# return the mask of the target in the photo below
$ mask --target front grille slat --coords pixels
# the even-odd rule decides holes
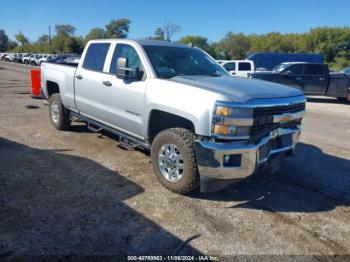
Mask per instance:
[[[301,124],[301,120],[295,120],[285,123],[273,123],[273,115],[277,115],[287,113],[293,113],[305,110],[305,103],[299,103],[295,104],[286,106],[261,107],[254,108],[254,123],[250,131],[250,142],[257,143],[264,137],[268,135],[272,131],[278,128],[295,128],[296,126]]]
[[[265,115],[270,115],[288,113],[292,113],[300,111],[305,110],[305,104],[303,103],[299,103],[301,104],[297,104],[286,106],[267,107],[258,107],[254,109],[254,116]]]

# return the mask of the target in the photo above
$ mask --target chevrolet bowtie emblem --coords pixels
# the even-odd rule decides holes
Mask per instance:
[[[292,115],[290,114],[286,114],[282,116],[280,120],[280,122],[285,123],[290,121],[292,117]]]

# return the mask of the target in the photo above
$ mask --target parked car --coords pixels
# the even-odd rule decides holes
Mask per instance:
[[[209,179],[243,179],[255,172],[259,168],[268,167],[275,168],[286,155],[292,154],[300,133],[300,127],[305,108],[305,98],[300,90],[273,83],[242,78],[231,77],[226,71],[201,49],[165,41],[115,39],[89,41],[78,65],[47,63],[41,64],[41,86],[44,97],[49,99],[49,112],[52,125],[59,130],[68,129],[72,119],[81,119],[87,122],[87,127],[96,132],[103,130],[119,135],[120,146],[131,148],[139,147],[150,151],[155,174],[161,184],[176,193],[187,193],[200,187],[203,192]]]
[[[56,56],[52,58],[47,60],[47,62],[56,63],[67,63],[64,61],[72,55],[73,54],[59,54],[61,55],[56,55]]]
[[[255,71],[255,67],[253,61],[247,60],[218,60],[218,61],[231,75],[243,77],[248,77],[249,74],[254,72]]]
[[[9,53],[11,54],[6,55],[5,57],[5,61],[8,62],[13,62],[15,58],[15,54]]]
[[[344,74],[350,76],[350,67],[347,67],[343,69],[339,71],[339,72]]]
[[[37,54],[33,54],[33,55],[29,57],[29,64],[31,65],[35,65],[35,64],[34,60],[38,58],[36,57],[40,56]]]
[[[283,63],[276,67],[270,72],[257,72],[250,75],[251,78],[254,78],[283,84],[297,88],[303,91],[307,95],[318,95],[335,97],[343,101],[350,101],[350,76],[339,74],[330,74],[329,69],[327,64],[323,64],[300,62],[290,62],[288,63]]]
[[[22,58],[22,54],[20,53],[16,53],[18,54],[15,54],[13,62],[17,63],[21,63],[20,62]]]
[[[23,56],[22,61],[24,64],[30,64],[30,59],[36,55],[34,54],[27,54]]]
[[[27,53],[23,53],[21,54],[17,57],[17,58],[16,62],[19,63],[24,63],[23,60],[23,58],[27,56],[29,54]]]
[[[5,61],[5,59],[8,54],[6,53],[1,53],[0,56],[0,61]]]
[[[36,65],[40,65],[40,59],[43,58],[43,55],[39,54],[40,55],[37,55],[32,58],[31,58],[30,62],[31,60],[31,65],[35,66]]]
[[[67,58],[65,60],[66,63],[74,64],[78,64],[81,58],[81,55],[72,55]]]
[[[52,56],[48,54],[44,54],[39,60],[38,58],[38,65],[41,65],[41,63],[45,62]]]
[[[319,54],[301,53],[275,53],[257,52],[259,53],[254,53],[249,56],[245,59],[253,61],[254,64],[257,71],[269,71],[278,65],[285,62],[299,62],[320,63],[324,63],[324,59],[323,55]]]

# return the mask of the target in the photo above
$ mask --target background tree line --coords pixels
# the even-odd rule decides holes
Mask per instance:
[[[250,54],[256,52],[268,52],[299,53],[303,52],[320,53],[324,55],[326,62],[336,69],[341,67],[350,66],[350,27],[321,27],[312,29],[306,33],[296,33],[282,34],[277,32],[273,32],[265,34],[251,34],[247,35],[242,33],[228,32],[219,42],[209,42],[205,36],[189,35],[180,38],[177,42],[188,44],[202,48],[216,59],[244,59]],[[94,39],[117,38],[126,38],[128,35],[131,21],[125,17],[120,19],[113,20],[102,28],[94,28],[84,37],[75,35],[76,28],[68,24],[56,25],[54,28],[54,34],[51,40],[51,46],[49,37],[46,33],[39,37],[36,41],[32,42],[21,32],[15,35],[15,42],[9,39],[4,30],[0,30],[0,52],[8,51],[17,52],[44,53],[80,53],[88,41]],[[156,28],[154,35],[144,38],[151,39],[171,41],[177,33],[181,32],[181,26],[171,23],[165,23],[162,27]]]

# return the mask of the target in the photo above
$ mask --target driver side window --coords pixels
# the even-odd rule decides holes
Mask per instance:
[[[113,74],[116,74],[117,60],[121,57],[126,58],[128,61],[127,67],[141,72],[142,70],[142,66],[141,61],[136,51],[132,46],[125,44],[117,44],[113,55],[111,63],[109,72]]]
[[[235,63],[225,63],[223,67],[228,71],[235,71]]]

